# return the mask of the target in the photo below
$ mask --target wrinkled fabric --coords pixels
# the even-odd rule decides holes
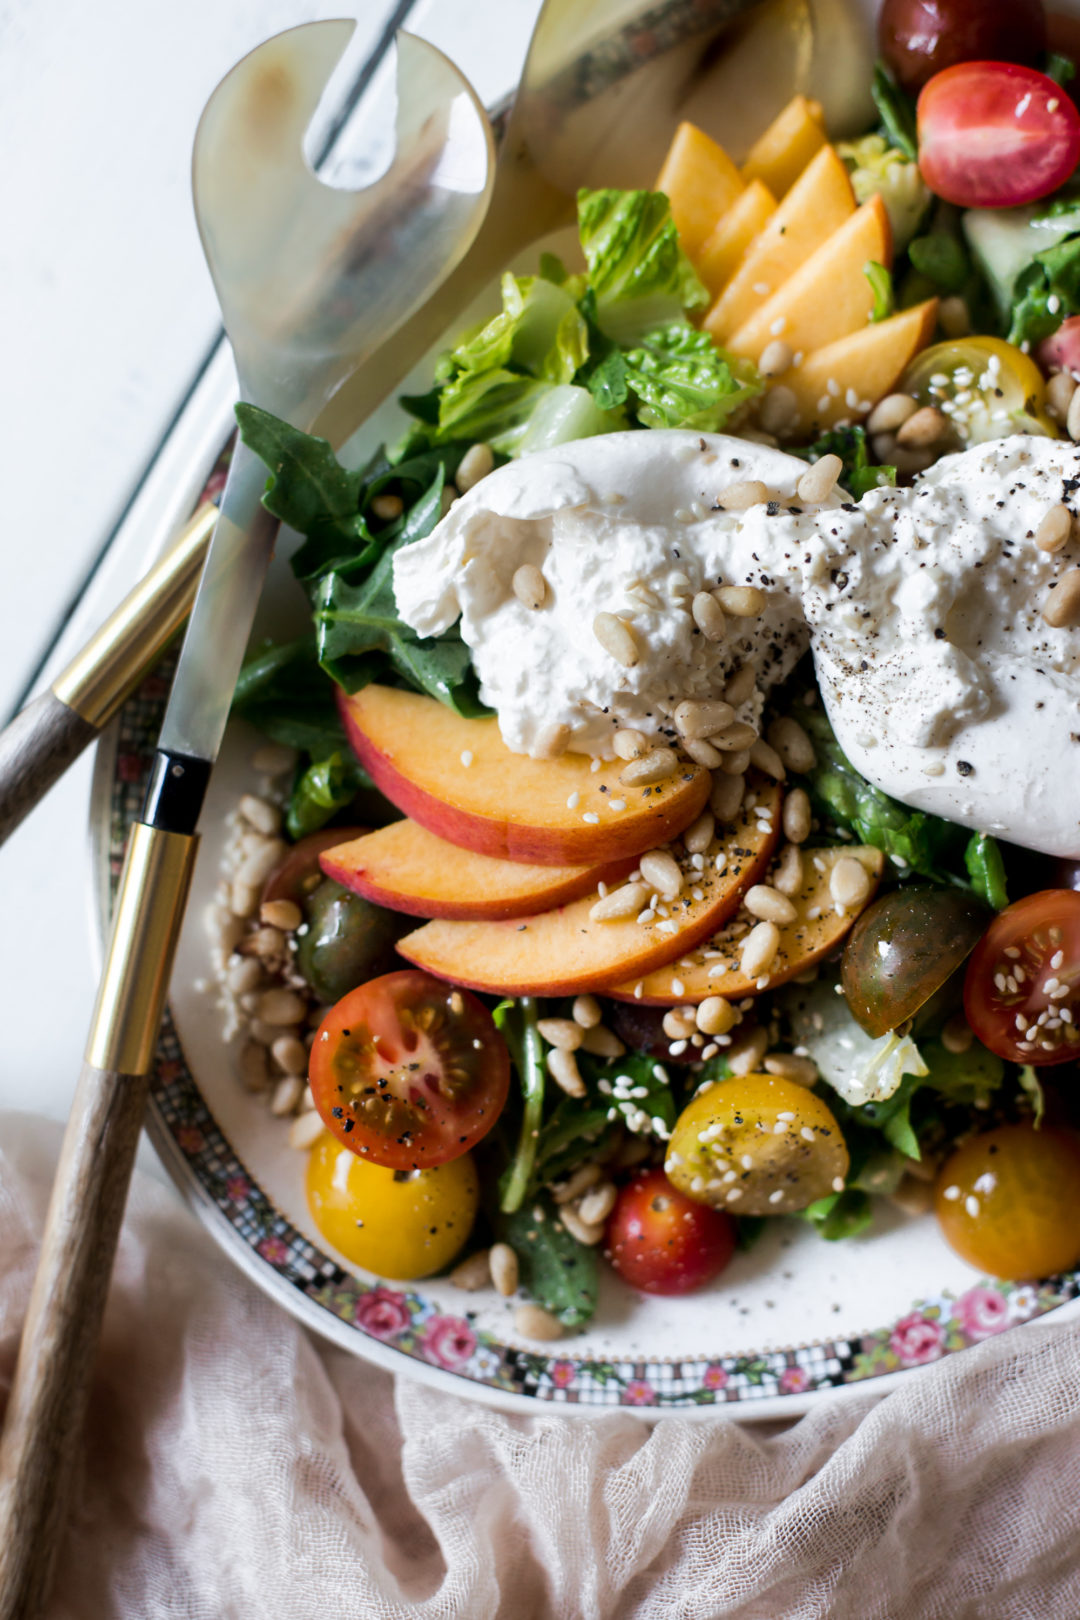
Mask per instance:
[[[75,1514],[62,1551],[51,1620],[307,1620],[307,1616],[474,1620],[819,1620],[1025,1620],[1080,1615],[1080,1324],[1038,1325],[992,1339],[940,1364],[908,1374],[893,1395],[826,1401],[782,1431],[668,1416],[652,1425],[627,1412],[588,1420],[502,1414],[381,1371],[315,1340],[228,1263],[168,1189],[137,1175],[123,1233],[80,1467]],[[0,1281],[0,1364],[6,1393],[57,1146],[54,1129],[8,1116],[0,1125],[0,1206],[6,1263]]]

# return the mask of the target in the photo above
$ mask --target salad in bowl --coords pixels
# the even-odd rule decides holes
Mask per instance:
[[[236,711],[266,734],[257,761],[268,787],[235,807],[215,914],[217,987],[243,1079],[307,1159],[307,1201],[321,1236],[346,1263],[389,1281],[437,1276],[505,1298],[507,1332],[528,1343],[577,1334],[593,1319],[605,1267],[641,1293],[723,1292],[725,1267],[776,1221],[809,1223],[828,1242],[871,1231],[884,1204],[936,1219],[951,1246],[981,1274],[1032,1283],[1080,1262],[1080,446],[1080,130],[1073,59],[1038,4],[934,7],[936,33],[908,0],[882,11],[873,129],[832,142],[816,102],[797,95],[738,162],[696,125],[679,125],[662,169],[638,190],[581,192],[575,242],[502,279],[498,308],[439,357],[427,392],[402,398],[410,426],[359,468],[251,405],[238,408],[241,435],[269,467],[265,504],[301,537],[290,564],[312,614],[304,635],[256,648],[242,674]]]

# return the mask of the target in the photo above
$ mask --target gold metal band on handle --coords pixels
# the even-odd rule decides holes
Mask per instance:
[[[58,699],[99,730],[120,707],[190,612],[207,549],[218,515],[217,507],[208,502],[201,506],[176,540],[56,679],[51,688]]]
[[[199,838],[156,829],[138,821],[132,826],[114,911],[112,931],[86,1050],[86,1062],[97,1069],[137,1075],[149,1072],[194,865]]]

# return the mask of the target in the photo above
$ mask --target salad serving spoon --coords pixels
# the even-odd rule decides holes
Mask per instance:
[[[53,1189],[0,1444],[0,1620],[34,1620],[46,1599],[122,1215],[144,1109],[150,1066],[197,848],[196,823],[225,724],[277,530],[261,504],[266,472],[252,452],[237,444],[186,635],[141,816],[130,835],[95,1012]],[[303,138],[355,25],[347,20],[305,24],[264,43],[235,66],[213,93],[200,120],[192,157],[196,218],[237,365],[242,395],[302,429],[370,351],[423,304],[473,241],[488,206],[493,160],[491,125],[467,81],[437,48],[399,33],[396,147],[389,170],[363,191],[332,189],[317,178],[303,156]]]

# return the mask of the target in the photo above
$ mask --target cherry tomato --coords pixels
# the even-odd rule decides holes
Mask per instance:
[[[1045,412],[1045,379],[1034,361],[1017,347],[997,338],[975,336],[939,343],[921,352],[906,372],[899,386],[923,404],[946,408],[952,428],[947,449],[956,449],[1021,432],[1060,438],[1061,430]]]
[[[673,1054],[671,1049],[673,1042],[662,1027],[666,1009],[635,1002],[611,1002],[606,1005],[606,1021],[624,1044],[631,1050],[647,1053],[665,1064],[686,1065],[700,1059],[700,1052],[683,1040],[680,1054]]]
[[[343,1255],[357,1265],[390,1279],[405,1280],[431,1275],[449,1264],[467,1241],[476,1213],[479,1195],[478,1179],[471,1156],[467,1154],[450,1162],[421,1170],[393,1170],[359,1158],[325,1132],[312,1148],[307,1167],[307,1195],[311,1213],[322,1235]]]
[[[977,945],[991,914],[981,901],[962,891],[912,883],[881,896],[859,917],[843,949],[841,976],[844,995],[855,1019],[868,1034],[877,1038],[907,1020],[934,995]]]
[[[729,1215],[690,1200],[673,1187],[661,1170],[656,1169],[643,1172],[622,1188],[607,1225],[605,1254],[622,1279],[645,1293],[679,1296],[712,1281],[728,1264],[735,1250],[735,1225]]]
[[[1031,68],[1005,62],[981,61],[957,64],[932,78],[921,92],[917,106],[919,167],[926,184],[939,196],[962,207],[995,208],[1031,203],[1057,189],[1071,175],[1080,159],[1080,112],[1055,81]]]
[[[884,0],[878,23],[879,51],[903,88],[914,94],[936,73],[961,61],[988,59],[1034,64],[1045,47],[1047,26],[1042,0]]]
[[[338,844],[360,836],[369,829],[336,827],[322,829],[303,838],[292,847],[266,880],[262,895],[263,902],[287,898],[303,908],[311,893],[324,881],[319,859],[322,853]]]
[[[418,971],[401,971],[376,978],[345,995],[328,1013],[317,1031],[310,1059],[310,1084],[319,1113],[334,1136],[354,1152],[396,1170],[432,1167],[460,1157],[489,1131],[506,1103],[510,1069],[508,1049],[485,1006],[474,996]]]
[[[935,1188],[935,1208],[945,1239],[969,1264],[992,1275],[1017,1280],[1037,1279],[1070,1269],[1080,1261],[1080,1136],[1071,1131],[1024,1123],[1004,1126],[968,1140],[943,1164]]]
[[[1080,315],[1074,315],[1067,318],[1056,331],[1039,345],[1037,352],[1038,363],[1044,372],[1067,371],[1080,378]]]
[[[966,1018],[982,1043],[1006,1060],[1043,1067],[1080,1058],[1080,893],[1066,889],[1049,889],[1030,895],[1010,905],[996,917],[973,952],[966,972],[964,1002]]]

